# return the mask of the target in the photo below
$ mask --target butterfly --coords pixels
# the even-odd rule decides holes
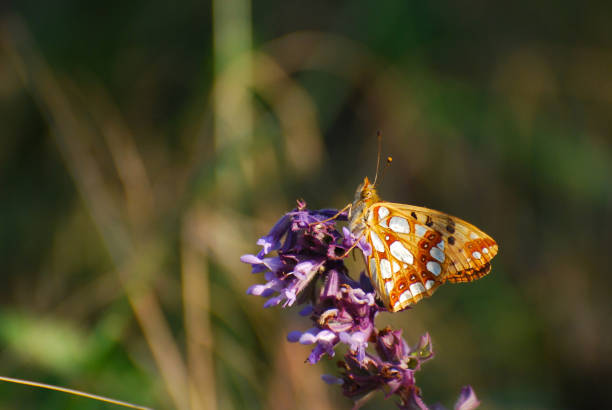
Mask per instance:
[[[371,248],[371,253],[364,256],[368,275],[378,295],[387,309],[393,312],[399,311],[433,294],[442,283],[449,282],[454,283],[474,281],[488,274],[491,269],[491,261],[498,251],[498,245],[491,237],[472,225],[456,217],[428,208],[382,201],[376,192],[375,185],[366,178],[356,191],[354,202],[348,206],[349,212],[349,228],[354,237],[366,239]]]

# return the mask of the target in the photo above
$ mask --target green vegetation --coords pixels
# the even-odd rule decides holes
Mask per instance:
[[[174,3],[154,2],[103,3],[19,1],[2,16],[0,38],[0,246],[2,280],[0,312],[0,375],[63,386],[159,409],[312,409],[351,408],[339,389],[321,382],[323,367],[303,364],[311,349],[285,341],[288,332],[309,326],[292,312],[260,308],[264,301],[244,293],[258,279],[238,257],[258,251],[253,242],[301,197],[313,208],[344,207],[365,175],[373,176],[376,159],[376,129],[384,132],[384,154],[395,158],[378,192],[386,200],[425,206],[457,215],[495,237],[501,248],[489,277],[469,285],[446,286],[407,314],[384,315],[379,321],[404,329],[405,339],[414,343],[428,330],[437,356],[418,374],[424,397],[451,406],[461,385],[471,384],[486,409],[602,408],[612,399],[605,383],[612,367],[609,289],[612,284],[609,247],[612,239],[611,55],[610,4],[516,2],[512,4],[396,1],[382,2],[250,2],[243,0]],[[114,406],[57,392],[1,382],[0,409],[100,409]],[[396,408],[379,396],[364,408]],[[329,374],[335,371],[335,360],[325,360]]]

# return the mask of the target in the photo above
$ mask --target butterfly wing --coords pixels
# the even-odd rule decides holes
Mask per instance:
[[[372,254],[365,259],[369,276],[384,304],[392,311],[397,311],[417,302],[427,296],[431,296],[440,285],[447,281],[452,283],[473,281],[482,277],[489,273],[491,268],[490,262],[499,250],[496,242],[489,236],[474,226],[460,219],[444,213],[421,207],[385,202],[376,202],[370,206],[367,213],[365,234],[372,248]]]

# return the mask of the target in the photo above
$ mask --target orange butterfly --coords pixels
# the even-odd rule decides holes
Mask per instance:
[[[492,268],[490,262],[498,251],[497,243],[489,236],[474,226],[456,217],[427,208],[381,201],[372,183],[366,178],[356,191],[354,202],[348,205],[349,213],[349,229],[356,238],[365,238],[372,248],[371,255],[364,255],[368,275],[384,305],[393,313],[418,302],[426,296],[431,296],[443,282],[471,282],[488,274]]]

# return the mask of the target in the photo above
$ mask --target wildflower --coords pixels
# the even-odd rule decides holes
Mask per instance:
[[[475,394],[471,386],[464,386],[461,391],[460,396],[455,405],[454,410],[472,410],[478,407],[480,403]]]
[[[313,211],[307,209],[305,203],[299,201],[296,209],[283,216],[267,234],[256,242],[263,249],[256,255],[243,255],[240,260],[251,265],[253,273],[264,273],[265,283],[251,286],[246,293],[267,298],[264,308],[281,304],[286,307],[298,304],[305,305],[300,314],[311,318],[312,327],[305,331],[294,331],[287,334],[288,341],[314,346],[307,360],[311,364],[317,363],[325,354],[333,358],[340,343],[348,349],[339,364],[340,376],[322,375],[323,380],[330,384],[341,385],[344,395],[359,401],[378,389],[386,393],[386,397],[399,396],[398,408],[403,409],[427,409],[415,380],[415,373],[421,369],[421,364],[434,357],[431,340],[428,334],[423,335],[417,345],[411,349],[402,337],[402,331],[386,328],[379,330],[374,326],[377,314],[386,310],[377,300],[368,278],[362,273],[358,282],[351,278],[343,260],[354,244],[367,256],[373,251],[365,239],[358,240],[344,226],[341,234],[336,228],[336,221],[347,221],[347,215],[332,209]],[[480,404],[470,386],[463,389],[454,409],[469,410],[476,408]]]

